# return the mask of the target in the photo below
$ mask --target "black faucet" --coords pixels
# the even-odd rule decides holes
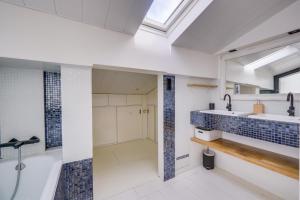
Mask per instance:
[[[26,140],[20,141],[14,138],[9,141],[10,142],[0,144],[0,148],[8,147],[12,147],[16,149],[17,149],[24,145],[37,143],[41,141],[40,140],[38,137],[34,136],[32,137],[28,140]]]
[[[231,97],[229,94],[225,94],[224,96],[224,100],[225,102],[227,95],[229,99],[229,104],[228,102],[226,108],[228,111],[232,111]]]
[[[291,116],[295,116],[295,111],[294,102],[294,98],[293,93],[289,92],[287,96],[287,101],[290,101],[290,105],[288,110],[287,111],[290,117]]]
[[[14,138],[12,139],[6,143],[4,143],[0,144],[0,148],[9,147],[14,147],[14,145],[18,142],[20,142],[16,139]]]

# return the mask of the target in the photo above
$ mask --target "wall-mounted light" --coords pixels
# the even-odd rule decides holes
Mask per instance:
[[[255,61],[244,66],[245,69],[248,70],[254,70],[261,67],[265,66],[279,60],[296,53],[300,50],[292,46],[287,46],[266,56]]]

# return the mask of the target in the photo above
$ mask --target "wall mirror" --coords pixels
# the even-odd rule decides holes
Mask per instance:
[[[290,92],[298,95],[300,92],[300,41],[296,42],[253,52],[253,51],[249,54],[229,58],[223,60],[224,70],[223,69],[224,81],[224,92],[236,96],[260,97],[267,96],[282,96]]]

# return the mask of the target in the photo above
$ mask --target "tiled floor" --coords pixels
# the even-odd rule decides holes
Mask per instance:
[[[94,200],[102,200],[119,193],[123,192],[150,181],[155,181],[159,180],[157,169],[157,145],[149,140],[137,140],[120,144],[94,148],[93,171],[94,169]]]
[[[202,167],[199,167],[177,176],[173,179],[167,182],[163,182],[157,177],[156,164],[156,145],[149,141],[145,140],[140,140],[131,142],[102,148],[98,148],[94,150],[94,199],[97,200],[242,200],[258,200],[263,199],[274,200],[279,198],[256,187],[220,169],[206,170]]]
[[[281,199],[277,197],[243,181],[219,169],[215,169],[210,171],[206,170],[201,167],[195,169],[180,175],[168,182],[163,182],[159,180],[149,182],[133,188],[107,199],[108,200],[263,200],[272,200]]]

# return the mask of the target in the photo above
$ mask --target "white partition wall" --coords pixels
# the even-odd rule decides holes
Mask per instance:
[[[86,67],[82,67],[67,65],[61,65],[61,87],[62,109],[62,127],[63,149],[63,159],[64,163],[90,158],[92,157],[93,140],[92,133],[92,105],[91,82],[91,68]]]
[[[163,125],[163,76],[164,75],[160,74],[157,79],[157,129],[158,135],[157,139],[158,145],[158,173],[161,179],[163,180],[164,176],[164,156],[163,151],[164,153],[163,144],[164,146]]]

